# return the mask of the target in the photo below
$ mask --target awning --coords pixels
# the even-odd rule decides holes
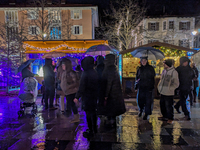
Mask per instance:
[[[197,51],[189,48],[188,48],[174,45],[166,43],[160,42],[155,42],[151,43],[140,46],[139,47],[152,47],[161,46],[174,49],[182,50],[188,52],[195,52]],[[125,54],[133,51],[138,48],[138,47],[133,47],[135,48],[128,49],[120,52],[120,54]]]
[[[25,49],[25,53],[46,53],[56,51],[56,52],[73,53],[85,53],[88,48],[94,45],[103,44],[108,44],[108,41],[106,40],[49,40],[45,41],[41,40],[36,40],[32,41],[24,41],[23,44],[23,48]]]

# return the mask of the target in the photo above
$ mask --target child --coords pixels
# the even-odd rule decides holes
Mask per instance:
[[[81,77],[79,89],[77,93],[76,94],[74,101],[76,103],[78,103],[78,99],[81,97],[82,98],[82,102],[83,108],[86,113],[87,122],[89,130],[86,130],[83,134],[84,137],[88,138],[92,137],[94,133],[97,133],[97,117],[96,112],[97,106],[98,88],[98,75],[96,71],[94,69],[94,58],[90,56],[85,58],[84,58],[81,63],[82,67],[84,71]]]
[[[42,100],[41,101],[42,105],[43,105],[45,97],[45,90],[44,79],[42,82],[41,90],[42,96]]]

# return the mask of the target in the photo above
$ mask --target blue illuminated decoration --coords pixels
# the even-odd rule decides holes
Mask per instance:
[[[120,80],[122,84],[122,55],[119,55],[119,70]]]
[[[194,53],[195,52],[187,52],[187,56],[192,56]]]

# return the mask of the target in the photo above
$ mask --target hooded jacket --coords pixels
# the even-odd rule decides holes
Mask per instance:
[[[105,67],[103,72],[102,75],[102,90],[105,90],[101,93],[104,93],[104,97],[107,97],[107,103],[104,109],[104,115],[110,116],[114,117],[122,114],[125,113],[126,109],[125,107],[124,100],[122,92],[122,89],[120,81],[119,73],[117,68],[115,64],[115,55],[111,54],[107,54],[104,63],[105,63]]]
[[[140,90],[152,90],[154,89],[155,79],[155,71],[153,67],[147,63],[145,66],[141,65],[141,68],[140,66],[138,70],[137,70],[135,82],[136,81],[139,79],[139,81],[137,85],[137,86],[139,89]]]
[[[168,96],[173,96],[174,94],[175,89],[178,88],[179,84],[178,72],[177,72],[173,66],[167,69],[164,69],[161,76],[160,80],[158,84],[158,90],[160,94]]]
[[[94,69],[94,58],[90,56],[85,58],[84,58],[81,63],[83,70],[84,70],[81,77],[79,89],[75,97],[78,99],[81,97],[82,97],[82,105],[84,110],[87,111],[95,111],[97,106],[97,102],[98,80],[98,75],[96,71]]]
[[[72,64],[70,60],[68,59],[67,59],[62,62],[65,64],[66,68],[67,69],[63,71],[61,79],[61,85],[60,83],[61,88],[65,95],[75,94],[77,92],[79,85],[79,78],[78,73],[73,70],[72,68]]]
[[[44,80],[45,86],[46,88],[50,88],[55,87],[55,76],[54,69],[52,65],[52,59],[46,58],[45,60],[45,64],[43,68],[44,74]]]

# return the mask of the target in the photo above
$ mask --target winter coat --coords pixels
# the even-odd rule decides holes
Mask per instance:
[[[137,84],[137,86],[139,89],[140,90],[152,90],[154,89],[155,79],[155,71],[153,67],[147,63],[147,65],[139,67],[138,71],[137,69],[136,77],[135,81],[139,80]]]
[[[163,70],[160,80],[158,84],[158,90],[160,94],[168,96],[173,96],[174,94],[175,89],[178,88],[179,84],[178,72],[176,71],[174,67],[169,67],[171,68],[165,69]]]
[[[23,81],[20,86],[20,90],[18,96],[20,98],[21,102],[30,103],[32,103],[36,101],[38,93],[38,81],[33,77],[26,77]]]
[[[57,69],[57,75],[56,79],[57,81],[56,94],[64,96],[65,95],[61,88],[61,78],[64,71],[63,70],[61,65],[59,65]]]
[[[55,76],[54,69],[52,65],[52,60],[47,58],[45,60],[45,65],[43,66],[44,78],[45,87],[47,88],[51,88],[54,87],[55,89]]]
[[[192,80],[195,76],[194,72],[190,66],[189,65],[187,66],[180,66],[176,68],[176,70],[178,73],[180,86],[179,84],[179,90],[188,91],[186,90],[191,90],[193,89],[193,85]]]
[[[122,91],[119,74],[117,67],[115,65],[115,55],[111,54],[107,54],[109,55],[106,55],[105,63],[105,67],[103,72],[102,75],[102,88],[104,95],[104,97],[107,97],[107,103],[105,107],[104,108],[104,113],[106,116],[110,116],[112,117],[120,115],[126,112],[126,110],[123,96]]]
[[[78,92],[77,92],[75,97],[78,99],[81,97],[82,99],[82,105],[84,110],[87,111],[95,111],[97,106],[97,102],[98,84],[98,75],[96,71],[94,69],[94,58],[90,56],[85,58],[84,58],[81,63],[83,70],[84,70],[81,77],[80,84]]]
[[[66,60],[68,61],[65,61],[66,70],[63,71],[61,78],[61,83],[60,85],[62,90],[65,95],[75,94],[78,90],[79,86],[79,78],[78,73],[73,70],[72,68],[72,64],[70,60]]]

